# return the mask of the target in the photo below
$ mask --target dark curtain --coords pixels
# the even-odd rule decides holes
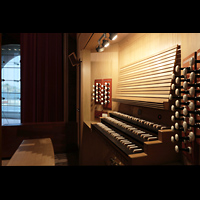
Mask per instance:
[[[21,119],[22,123],[29,122],[48,122],[63,121],[63,75],[62,52],[62,33],[20,33],[21,57]]]

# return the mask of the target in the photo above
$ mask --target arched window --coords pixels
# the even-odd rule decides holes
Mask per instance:
[[[1,57],[2,55],[1,62],[1,77],[2,85],[1,83],[2,103],[2,125],[9,124],[21,123],[21,80],[20,49],[20,45],[18,44],[10,44],[8,45],[2,45],[1,48]]]

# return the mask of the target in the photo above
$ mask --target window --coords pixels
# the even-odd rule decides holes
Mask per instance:
[[[20,61],[20,45],[18,44],[11,44],[7,45],[2,45],[1,48],[1,80],[2,105],[2,125],[8,124],[21,123],[21,82]]]

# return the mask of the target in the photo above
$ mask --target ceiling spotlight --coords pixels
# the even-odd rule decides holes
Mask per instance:
[[[109,37],[106,36],[107,33],[103,33],[103,35],[99,38],[98,43],[100,44],[96,47],[96,51],[99,52],[100,52],[104,51],[104,47],[108,47],[110,44],[110,40],[115,40],[117,38],[117,34],[119,33],[109,33]],[[101,43],[102,40],[102,45]]]
[[[97,52],[103,52],[104,51],[104,47],[99,45],[98,45],[96,49]]]
[[[104,47],[102,46],[100,41],[98,41],[99,44],[96,49],[97,52],[103,52],[104,51]]]
[[[104,33],[104,37],[105,39],[103,41],[102,46],[104,47],[108,47],[110,43],[109,39],[106,38],[106,33]]]
[[[109,40],[105,39],[104,38],[102,45],[104,47],[108,47],[110,43]]]
[[[117,33],[108,33],[110,34],[109,39],[111,40],[115,40],[117,37]]]

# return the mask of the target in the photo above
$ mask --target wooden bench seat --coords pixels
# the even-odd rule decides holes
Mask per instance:
[[[41,139],[33,139],[23,140],[19,147],[14,154],[7,165],[8,166],[55,166],[54,151],[51,139],[49,138],[43,138]]]

